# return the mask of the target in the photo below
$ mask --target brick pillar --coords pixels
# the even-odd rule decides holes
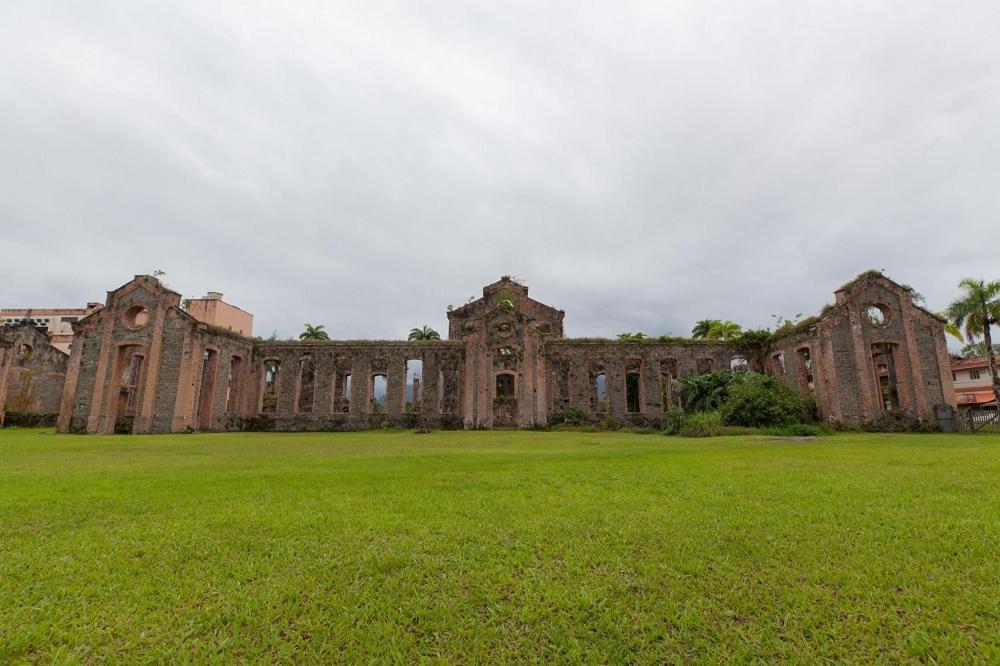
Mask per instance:
[[[406,371],[405,358],[401,358],[397,355],[392,355],[387,361],[385,409],[388,416],[398,417],[403,414],[405,405],[405,395]]]
[[[105,320],[100,327],[99,339],[100,343],[100,351],[90,403],[90,410],[87,421],[86,429],[87,433],[97,433],[101,431],[103,426],[102,417],[102,411],[105,406],[105,391],[107,390],[109,365],[111,364],[111,356],[114,349],[113,344],[113,333],[116,315],[113,311],[103,312]]]
[[[151,339],[142,371],[144,377],[141,382],[142,400],[139,411],[136,417],[133,432],[138,434],[151,432],[155,401],[158,385],[158,376],[160,367],[164,332],[164,323],[168,306],[162,299],[157,308],[153,323]]]
[[[435,418],[440,416],[440,367],[438,354],[425,354],[423,358],[422,375],[423,392],[421,409],[422,419]]]
[[[875,386],[875,372],[870,349],[866,343],[862,330],[861,315],[856,303],[848,303],[851,339],[857,370],[857,375],[860,411],[859,418],[861,422],[874,418],[877,407],[880,403]]]
[[[63,386],[63,391],[57,425],[57,431],[61,433],[69,433],[72,428],[72,420],[75,408],[84,341],[83,334],[76,334],[70,353],[65,380]],[[4,400],[4,389],[0,387],[0,407]],[[0,378],[0,382],[4,382],[4,378]]]
[[[186,428],[194,426],[194,414],[196,394],[196,384],[201,357],[201,347],[191,326],[186,330],[182,343],[182,352],[178,372],[177,387],[174,408],[171,420],[171,432],[183,432]]]

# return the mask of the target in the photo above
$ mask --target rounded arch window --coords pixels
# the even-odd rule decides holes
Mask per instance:
[[[144,306],[140,305],[134,305],[126,310],[123,316],[123,323],[125,327],[131,330],[137,330],[142,328],[148,324],[150,318],[148,309]]]
[[[29,360],[33,355],[33,347],[26,343],[22,343],[18,346],[17,355],[17,359],[22,362]]]
[[[868,320],[871,325],[877,328],[886,328],[889,324],[891,320],[890,316],[890,312],[887,306],[880,304],[872,304],[867,307],[865,313]]]

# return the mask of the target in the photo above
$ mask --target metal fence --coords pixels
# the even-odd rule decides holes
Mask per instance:
[[[971,407],[963,407],[958,410],[955,419],[955,429],[960,432],[987,433],[1000,433],[1000,410]]]

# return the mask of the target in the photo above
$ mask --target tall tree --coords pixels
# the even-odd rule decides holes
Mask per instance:
[[[958,284],[963,294],[951,303],[945,312],[947,320],[957,328],[964,330],[967,338],[972,341],[979,337],[983,337],[985,350],[993,349],[991,327],[1000,322],[1000,281],[987,282],[966,277]],[[988,363],[996,399],[1000,402],[1000,386],[995,355],[987,354]]]
[[[714,325],[721,323],[721,320],[707,319],[703,319],[696,323],[692,330],[692,338],[697,339],[704,339],[708,337],[709,333]]]
[[[330,339],[328,333],[324,330],[325,326],[321,324],[319,325],[306,324],[304,324],[305,330],[299,335],[299,339],[305,341],[327,341]]]
[[[705,339],[720,340],[726,342],[733,341],[741,335],[742,329],[740,325],[728,320],[724,321],[715,320],[711,325]]]
[[[950,335],[959,342],[967,346],[965,338],[962,333],[961,328],[950,321],[945,323],[945,332]],[[947,319],[948,318],[946,314],[941,314],[940,316]]]
[[[412,328],[407,339],[413,341],[422,341],[441,340],[440,335],[437,331],[425,324],[424,326],[417,328]]]

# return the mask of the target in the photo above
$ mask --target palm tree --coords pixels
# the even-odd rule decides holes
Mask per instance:
[[[305,330],[299,335],[299,339],[305,341],[326,341],[330,340],[328,333],[324,330],[325,326],[321,324],[319,325],[306,324],[304,324]]]
[[[964,345],[967,343],[962,333],[961,328],[949,321],[947,321],[944,326],[945,332]],[[947,319],[947,314],[941,313],[938,315],[942,318]]]
[[[715,324],[721,323],[720,320],[704,319],[697,322],[692,330],[692,338],[697,339],[703,339],[707,338],[710,331]]]
[[[773,334],[768,329],[761,329],[755,330],[751,329],[743,332],[736,338],[729,342],[731,346],[739,352],[747,356],[752,365],[751,369],[756,372],[763,372],[767,353],[773,340]]]
[[[732,341],[739,337],[742,332],[741,326],[731,321],[720,321],[716,320],[711,325],[708,332],[704,337],[707,339],[720,340],[726,342]]]
[[[424,341],[441,340],[440,335],[437,331],[425,324],[419,328],[412,328],[407,339],[413,341]]]
[[[715,411],[728,399],[728,391],[731,384],[735,381],[744,381],[740,376],[749,373],[734,373],[728,370],[722,370],[702,375],[692,375],[679,380],[681,395],[686,412]]]
[[[953,301],[945,311],[946,318],[956,328],[964,330],[966,337],[971,341],[978,337],[983,336],[985,350],[992,351],[991,326],[1000,322],[1000,281],[985,282],[966,277],[958,285],[963,291],[962,296]],[[996,398],[1000,402],[1000,379],[998,375],[995,355],[991,353],[986,353]]]

